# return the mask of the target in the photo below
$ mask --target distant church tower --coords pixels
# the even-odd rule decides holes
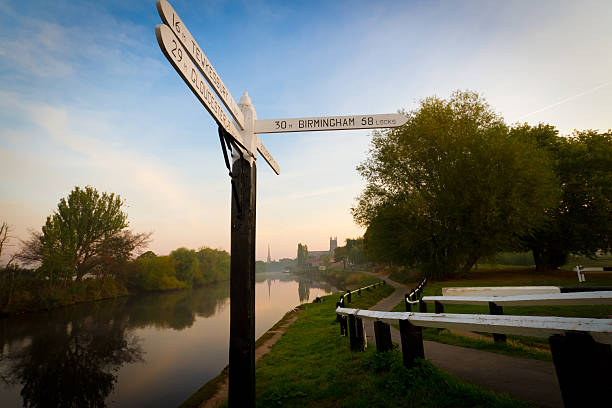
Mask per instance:
[[[329,249],[330,254],[333,254],[335,249],[337,248],[337,237],[334,238],[330,237],[330,251]]]
[[[270,254],[270,247],[268,243],[268,248],[267,263],[271,263],[272,262]]]

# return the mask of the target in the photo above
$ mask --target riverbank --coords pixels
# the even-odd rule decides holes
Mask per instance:
[[[79,282],[75,282],[63,287],[50,287],[43,284],[34,284],[16,294],[14,300],[0,309],[0,318],[8,317],[17,315],[42,313],[80,304],[96,302],[130,296],[136,296],[153,293],[167,293],[184,290],[191,290],[192,288],[186,287],[150,290],[129,291],[124,284],[110,278],[105,280],[97,279],[89,279]],[[225,281],[215,281],[196,286],[195,288],[218,283]]]
[[[388,353],[377,353],[371,344],[364,353],[351,353],[347,338],[340,336],[334,313],[337,295],[326,296],[323,303],[301,305],[292,325],[287,325],[281,322],[270,331],[277,332],[280,326],[288,326],[271,351],[258,362],[256,370],[257,406],[292,406],[299,407],[354,406],[358,407],[395,406],[446,406],[469,407],[476,406],[503,407],[530,406],[524,403],[466,383],[424,361],[410,371],[403,367],[401,355],[397,349]],[[226,400],[218,394],[212,398],[227,371],[200,389],[200,406],[196,394],[182,406],[193,407],[224,406]],[[390,284],[353,297],[352,307],[367,308],[388,297],[394,291]]]

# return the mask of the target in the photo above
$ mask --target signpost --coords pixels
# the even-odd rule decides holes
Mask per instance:
[[[245,144],[240,134],[220,104],[215,97],[213,92],[208,85],[189,57],[188,53],[184,47],[180,44],[175,35],[169,27],[165,25],[157,25],[155,29],[158,42],[163,53],[181,77],[215,120],[219,124],[233,137],[241,143]]]
[[[255,405],[255,363],[254,359],[255,329],[255,225],[256,203],[256,160],[258,151],[276,173],[280,173],[279,166],[256,134],[263,133],[279,133],[292,132],[383,128],[401,126],[408,120],[402,114],[385,114],[257,120],[255,110],[246,91],[237,104],[218,74],[174,9],[166,0],[157,0],[158,13],[164,23],[155,27],[157,40],[163,53],[179,75],[217,123],[224,153],[227,145],[231,146],[233,163],[231,167],[232,187],[231,228],[229,379],[228,403],[229,407],[251,407]],[[215,93],[221,100],[222,104],[215,98]]]
[[[316,131],[344,130],[361,129],[370,129],[401,126],[407,122],[407,117],[401,114],[372,114],[368,115],[339,116],[321,117],[293,118],[281,119],[259,120],[255,121],[255,133],[282,133],[293,132]]]
[[[190,56],[200,71],[210,83],[222,101],[238,124],[241,130],[244,130],[244,119],[243,114],[218,74],[189,31],[167,0],[161,0],[157,2],[158,12],[163,22],[170,27],[180,42],[188,51]]]

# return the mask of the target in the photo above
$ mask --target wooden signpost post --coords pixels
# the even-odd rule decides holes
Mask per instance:
[[[256,197],[256,169],[257,151],[263,157],[276,174],[280,174],[279,166],[256,134],[399,127],[408,120],[402,114],[382,114],[257,120],[256,112],[246,91],[237,104],[215,69],[171,5],[165,0],[157,0],[157,9],[163,23],[155,27],[157,41],[164,55],[197,98],[211,115],[219,127],[219,134],[226,159],[225,148],[231,148],[233,162],[230,173],[232,181],[230,291],[229,391],[228,402],[230,407],[255,407],[255,366],[254,355],[255,333],[255,233]],[[221,101],[216,100],[215,93]]]

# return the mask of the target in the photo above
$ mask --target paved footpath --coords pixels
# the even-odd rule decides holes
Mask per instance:
[[[520,400],[531,402],[544,407],[564,407],[553,363],[538,360],[510,357],[505,355],[430,341],[424,341],[425,358],[441,369],[451,373],[464,380],[483,387],[499,392],[506,393]],[[385,280],[387,284],[392,285],[396,290],[389,296],[370,308],[371,310],[390,311],[404,298],[404,294],[410,291],[411,287],[403,285],[383,276],[372,273],[371,274]],[[366,320],[365,325],[367,341],[375,348],[375,341],[372,321]],[[392,339],[394,343],[401,344],[399,330],[391,326]]]

